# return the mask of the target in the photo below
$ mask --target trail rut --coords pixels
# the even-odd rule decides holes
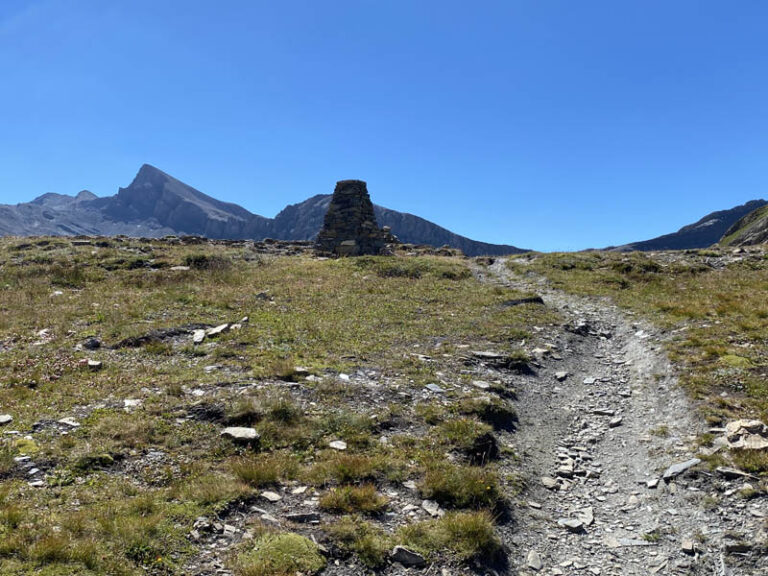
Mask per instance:
[[[567,574],[766,574],[766,558],[747,545],[741,551],[733,542],[755,537],[766,509],[765,501],[723,507],[720,492],[729,488],[702,467],[695,467],[666,482],[661,477],[668,467],[694,458],[693,441],[701,429],[694,410],[678,384],[663,349],[662,334],[603,300],[572,296],[550,289],[542,278],[514,276],[500,259],[491,266],[475,268],[478,279],[540,294],[546,305],[559,310],[565,325],[543,335],[548,347],[536,349],[536,374],[522,381],[518,406],[522,421],[514,440],[527,483],[514,525],[504,530],[505,543],[510,547],[510,565],[518,573]]]

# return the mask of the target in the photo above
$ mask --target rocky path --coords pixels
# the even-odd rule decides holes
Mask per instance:
[[[749,478],[724,479],[700,466],[687,468],[695,462],[693,440],[702,430],[687,399],[679,388],[657,332],[601,300],[580,298],[549,289],[542,279],[513,277],[501,259],[489,267],[475,269],[479,279],[539,293],[546,304],[560,311],[566,323],[562,328],[546,336],[548,346],[536,349],[536,374],[522,382],[518,407],[522,422],[514,438],[528,484],[515,523],[504,532],[513,573],[621,575],[674,574],[767,574],[768,565],[760,543],[765,536],[766,498],[749,500],[739,496],[749,484]]]

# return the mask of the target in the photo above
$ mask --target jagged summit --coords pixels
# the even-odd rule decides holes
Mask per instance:
[[[105,213],[114,220],[131,221],[149,221],[178,233],[202,235],[217,238],[227,237],[242,238],[248,234],[248,227],[252,220],[258,217],[237,205],[219,201],[189,186],[151,165],[144,164],[128,187],[119,189],[118,193],[106,207]]]

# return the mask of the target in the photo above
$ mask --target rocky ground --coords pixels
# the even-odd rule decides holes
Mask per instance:
[[[91,256],[100,268],[123,266],[116,278],[96,270],[77,288],[51,289],[46,280],[37,288],[53,322],[21,342],[37,353],[48,353],[50,373],[27,372],[27,365],[5,361],[23,386],[11,383],[3,390],[9,406],[0,405],[1,438],[16,450],[3,452],[0,499],[0,562],[22,558],[29,573],[36,566],[74,566],[89,530],[97,540],[106,526],[115,532],[107,541],[146,574],[248,575],[235,560],[265,533],[302,535],[318,545],[326,575],[343,576],[370,574],[476,575],[763,574],[768,568],[766,480],[724,465],[723,429],[710,429],[682,389],[665,351],[672,336],[601,297],[574,296],[555,289],[539,273],[498,260],[432,259],[322,260],[309,257],[307,244],[267,242],[255,246],[211,244],[191,238],[169,239],[160,247],[129,246],[141,259]],[[163,318],[145,333],[118,315],[96,317],[115,328],[73,332],[60,307],[71,306],[71,318],[81,318],[82,302],[106,311],[124,304],[96,299],[120,286],[125,296],[163,298],[179,274],[186,278],[176,299],[157,306]],[[454,514],[475,514],[486,509],[486,545],[500,536],[507,562],[462,553],[457,539],[422,547],[402,532],[413,525],[428,526],[434,538],[440,522]],[[459,504],[444,495],[430,496],[426,475],[435,460],[461,472],[462,480],[482,473],[501,498]],[[308,348],[300,366],[262,353],[278,351],[276,320],[302,322],[284,333],[293,337],[322,322],[333,331],[344,321],[341,340]],[[332,509],[322,501],[336,490],[369,485],[383,505],[375,511]],[[347,521],[357,533],[370,529],[369,550],[380,554],[374,570],[365,565],[360,550],[346,547],[338,529]],[[238,463],[277,463],[288,454],[299,468],[290,473],[276,468],[274,479],[253,480],[237,471]],[[185,312],[210,301],[226,303],[201,319]],[[334,291],[359,297],[340,315],[335,307]],[[103,573],[115,573],[98,549],[86,559]],[[106,509],[120,506],[120,516],[133,527],[121,533]],[[361,319],[375,292],[385,314]],[[330,289],[303,286],[308,266]],[[742,254],[716,255],[713,268],[732,266]],[[131,539],[148,517],[157,519],[137,546]],[[471,425],[469,444],[449,427],[460,421]],[[163,316],[176,300],[184,303],[172,321]],[[213,288],[216,295],[190,301],[188,294]],[[370,473],[342,469],[344,463],[371,467]],[[9,340],[6,355],[21,351],[19,339]],[[321,351],[330,357],[322,367],[310,367]],[[82,240],[73,250],[87,251],[99,246]],[[368,321],[376,329],[348,337]],[[247,290],[249,301],[234,306]],[[70,540],[55,539],[65,529]],[[347,357],[353,343],[358,356]]]
[[[675,374],[663,350],[664,335],[602,300],[580,298],[549,289],[543,280],[510,275],[503,261],[476,272],[484,281],[501,283],[541,294],[546,305],[556,308],[567,321],[560,331],[547,335],[548,345],[539,351],[537,373],[519,386],[520,428],[513,439],[528,481],[524,505],[517,511],[515,524],[505,529],[505,540],[511,549],[511,563],[519,573],[579,574],[764,574],[768,568],[766,549],[768,498],[757,490],[757,479],[726,470],[714,472],[700,466],[686,467],[695,462],[694,440],[703,431],[694,409],[676,384]]]

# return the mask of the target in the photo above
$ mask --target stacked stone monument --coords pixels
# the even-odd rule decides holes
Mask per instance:
[[[324,220],[324,225],[317,238],[315,248],[320,253],[341,256],[374,255],[385,253],[386,244],[394,238],[386,231],[379,229],[365,181],[355,180],[338,181]]]

